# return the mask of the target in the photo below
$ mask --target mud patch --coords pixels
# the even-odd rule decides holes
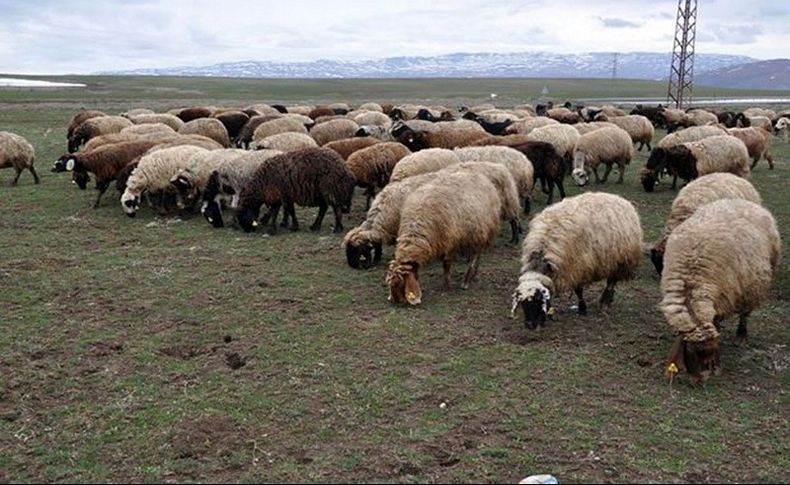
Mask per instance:
[[[99,341],[95,343],[91,346],[90,353],[93,357],[104,357],[118,353],[123,352],[123,345],[119,343]]]
[[[242,357],[236,352],[226,354],[226,363],[231,369],[236,370],[246,365],[246,358]]]
[[[162,347],[159,351],[164,355],[185,360],[189,360],[206,352],[205,350],[189,344],[174,344],[174,345]]]

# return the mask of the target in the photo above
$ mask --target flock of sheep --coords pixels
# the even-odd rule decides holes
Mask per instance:
[[[668,358],[668,373],[686,370],[694,383],[719,370],[719,323],[728,316],[739,314],[738,339],[747,337],[746,317],[765,299],[778,264],[781,244],[776,222],[749,181],[750,171],[764,157],[773,169],[772,135],[788,131],[790,112],[752,109],[739,113],[637,107],[630,115],[612,106],[578,108],[522,105],[507,110],[484,104],[454,112],[442,107],[366,103],[354,109],[342,102],[326,106],[288,106],[256,104],[242,110],[197,106],[160,113],[140,108],[111,117],[100,111],[80,111],[67,126],[68,152],[56,161],[52,172],[70,172],[73,182],[84,190],[93,175],[98,193],[94,208],[114,181],[124,213],[134,217],[144,200],[162,214],[199,209],[213,227],[225,226],[223,210],[233,210],[238,224],[248,233],[260,224],[276,233],[280,208],[283,212],[280,226],[298,230],[295,205],[320,208],[310,230],[318,231],[330,206],[334,212],[334,232],[344,231],[342,217],[349,212],[355,187],[365,188],[367,219],[346,233],[342,244],[350,267],[364,270],[381,262],[383,245],[396,246],[386,273],[390,301],[418,305],[423,300],[419,272],[433,261],[442,260],[445,286],[449,286],[452,265],[459,256],[469,262],[461,287],[466,289],[477,275],[481,256],[497,236],[503,219],[509,224],[513,244],[522,232],[520,213],[530,213],[535,183],[553,204],[555,187],[561,200],[533,216],[522,246],[522,271],[512,296],[512,313],[521,308],[528,329],[541,325],[554,314],[553,296],[573,290],[578,298],[578,314],[588,311],[583,292],[590,283],[607,281],[599,303],[612,305],[616,282],[633,277],[643,257],[643,233],[635,206],[620,196],[596,191],[565,199],[563,181],[568,173],[579,186],[588,185],[591,172],[597,183],[605,183],[616,165],[619,184],[635,152],[635,143],[650,150],[656,126],[672,131],[653,148],[639,179],[649,193],[662,175],[689,182],[675,198],[663,237],[651,248],[651,259],[662,276],[662,310],[677,339]],[[0,131],[0,166],[16,169],[15,184],[23,170],[29,170],[38,184],[32,145],[17,135]]]

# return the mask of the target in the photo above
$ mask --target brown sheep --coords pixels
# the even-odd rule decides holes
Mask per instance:
[[[347,158],[347,166],[356,179],[358,186],[366,189],[366,212],[370,207],[370,201],[375,195],[376,188],[382,188],[388,184],[393,168],[402,158],[411,153],[409,149],[400,143],[394,142],[385,142],[376,144],[355,152]]]
[[[284,205],[285,217],[291,216],[291,230],[298,230],[298,222],[295,215],[294,204],[310,207],[319,206],[318,216],[311,226],[311,231],[319,231],[328,208],[332,206],[335,216],[334,233],[343,232],[342,213],[350,211],[351,201],[356,181],[340,156],[332,150],[321,148],[308,148],[301,150],[285,153],[266,160],[256,171],[248,185],[241,190],[236,216],[239,223],[245,232],[251,232],[259,215],[260,208],[264,203],[270,208],[263,219],[264,223],[268,222],[272,233],[276,232],[276,220],[280,207]]]
[[[239,134],[244,125],[249,121],[250,117],[246,114],[240,111],[227,111],[222,113],[214,115],[214,118],[218,119],[225,127],[231,140],[235,140]]]
[[[107,116],[105,112],[93,110],[82,110],[74,115],[69,122],[67,129],[67,139],[71,138],[75,129],[85,121],[92,118],[103,116]]]
[[[194,134],[204,136],[215,141],[225,148],[230,147],[230,140],[227,129],[219,120],[212,118],[199,118],[185,123],[178,131],[179,134],[186,135]]]
[[[207,107],[192,107],[180,110],[176,116],[186,123],[187,123],[196,119],[212,117],[213,110]]]
[[[120,132],[125,127],[132,126],[132,122],[126,118],[118,116],[101,116],[88,119],[77,127],[74,131],[68,142],[68,151],[71,153],[75,152],[82,144],[97,136]]]
[[[332,149],[342,156],[342,158],[347,161],[349,156],[355,152],[366,148],[381,142],[377,138],[366,136],[361,137],[355,137],[347,138],[330,142],[324,145],[324,147]]]

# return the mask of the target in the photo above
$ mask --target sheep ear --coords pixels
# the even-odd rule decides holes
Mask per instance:
[[[73,171],[75,165],[75,161],[73,158],[69,158],[66,164],[66,170],[69,171]]]

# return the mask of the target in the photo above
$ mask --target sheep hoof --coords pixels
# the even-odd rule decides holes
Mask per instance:
[[[319,232],[321,228],[321,227],[314,224],[310,226],[310,231],[315,232]]]
[[[335,226],[333,229],[333,233],[336,234],[340,234],[344,232],[344,230],[342,226]]]

